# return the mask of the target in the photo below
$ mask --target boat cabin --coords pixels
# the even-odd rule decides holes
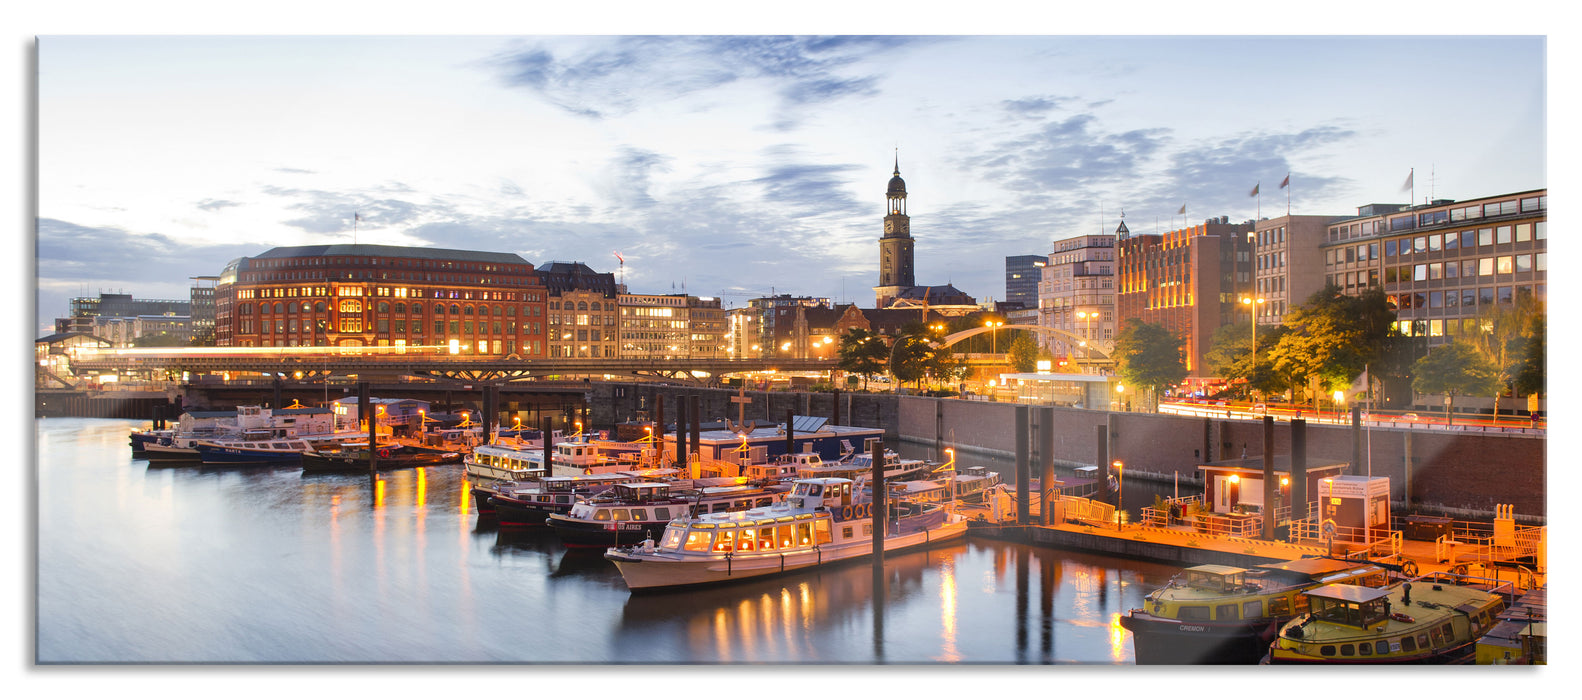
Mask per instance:
[[[1186,585],[1196,588],[1225,593],[1239,591],[1246,583],[1247,569],[1220,565],[1197,565],[1184,570]]]
[[[1390,615],[1388,590],[1345,584],[1329,584],[1305,592],[1313,619],[1360,628],[1366,628],[1386,620]]]
[[[670,488],[668,484],[650,482],[616,483],[607,493],[611,499],[628,503],[645,503],[670,499]]]

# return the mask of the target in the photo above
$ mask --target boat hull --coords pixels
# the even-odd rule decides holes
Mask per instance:
[[[312,453],[304,453],[301,458],[302,469],[306,472],[369,471],[369,461],[366,457],[352,456],[335,456]],[[407,468],[453,464],[459,461],[459,455],[438,453],[434,454],[402,455],[377,459],[377,467],[379,471]]]
[[[1136,664],[1145,665],[1176,665],[1257,664],[1266,653],[1283,620],[1266,618],[1229,624],[1219,624],[1203,621],[1183,621],[1134,612],[1120,617],[1120,624],[1132,633]]]
[[[493,512],[498,525],[506,527],[533,527],[544,526],[548,517],[552,514],[569,512],[571,504],[529,502],[493,495],[488,500],[493,507]]]
[[[207,445],[200,445],[197,449],[201,461],[207,464],[300,464],[302,460],[302,451],[261,450]]]
[[[873,549],[871,542],[853,541],[840,546],[726,557],[686,558],[673,553],[657,552],[652,554],[624,553],[613,549],[606,552],[605,557],[614,562],[632,591],[648,591],[731,583],[871,557]],[[964,520],[924,530],[886,538],[883,550],[887,553],[925,547],[962,538],[968,529]]]
[[[563,544],[568,547],[591,548],[603,548],[634,545],[650,538],[658,538],[666,526],[666,522],[602,521],[591,522],[550,515],[545,523],[554,530]]]

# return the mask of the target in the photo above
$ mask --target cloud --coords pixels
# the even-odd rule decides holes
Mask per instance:
[[[658,152],[628,146],[621,148],[606,168],[601,169],[599,178],[594,184],[594,188],[607,201],[618,207],[643,209],[654,205],[654,199],[650,193],[654,175],[670,171],[671,158]]]
[[[200,209],[207,211],[217,211],[232,207],[241,206],[241,203],[228,200],[206,199],[197,203],[195,206]]]
[[[969,164],[983,171],[983,178],[1003,182],[1008,189],[1034,192],[1069,191],[1139,175],[1145,162],[1163,147],[1171,131],[1161,128],[1135,130],[1114,134],[1102,132],[1093,114],[1077,114],[1062,119],[1043,122],[1037,130],[998,144]]]
[[[1070,102],[1073,98],[1045,96],[1003,100],[1000,105],[1008,112],[1014,116],[1030,118],[1042,118],[1048,113]]]
[[[842,71],[876,55],[936,39],[893,36],[798,37],[780,36],[634,37],[616,37],[599,48],[582,52],[566,51],[560,55],[540,44],[493,57],[487,64],[508,85],[529,89],[570,114],[596,119],[626,115],[647,103],[673,100],[741,81],[762,81],[781,99],[777,128],[785,128],[795,120],[783,111],[859,95],[875,94],[878,75],[843,75]]]
[[[360,228],[396,227],[416,221],[426,208],[433,208],[435,204],[423,205],[392,197],[378,196],[390,193],[408,193],[412,190],[402,183],[392,183],[366,193],[354,193],[269,186],[262,190],[266,194],[295,201],[285,205],[288,209],[304,212],[305,216],[286,220],[279,223],[310,233],[319,234],[341,234],[354,230],[354,215],[361,217]]]

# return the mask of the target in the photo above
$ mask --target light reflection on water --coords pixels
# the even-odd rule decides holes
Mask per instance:
[[[714,588],[633,596],[598,551],[566,550],[548,530],[500,531],[477,522],[458,466],[362,474],[305,474],[298,468],[153,467],[131,458],[125,435],[135,421],[51,418],[37,420],[38,514],[37,658],[38,662],[309,663],[313,662],[504,663],[1131,663],[1130,640],[1114,621],[1176,568],[973,538],[925,551],[887,556],[884,608],[875,611],[872,567],[855,564]]]

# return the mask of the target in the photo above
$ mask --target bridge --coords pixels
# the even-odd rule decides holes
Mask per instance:
[[[472,382],[500,382],[573,376],[588,377],[611,375],[702,384],[708,378],[750,372],[827,373],[837,368],[837,359],[715,358],[660,359],[656,358],[501,358],[400,351],[396,348],[179,348],[156,351],[120,349],[77,353],[71,364],[77,372],[136,372],[176,374],[253,373],[298,378],[314,378],[356,374],[361,379],[394,379],[403,375]]]
[[[1014,324],[992,327],[977,327],[947,335],[941,347],[947,347],[967,338],[986,333],[991,333],[1000,330],[1026,330],[1045,335],[1051,335],[1065,339],[1071,343],[1098,354],[1107,362],[1113,360],[1114,344],[1113,339],[1086,339],[1067,331],[1053,327],[1031,324]],[[1092,358],[1084,358],[1084,362],[1094,361]]]

